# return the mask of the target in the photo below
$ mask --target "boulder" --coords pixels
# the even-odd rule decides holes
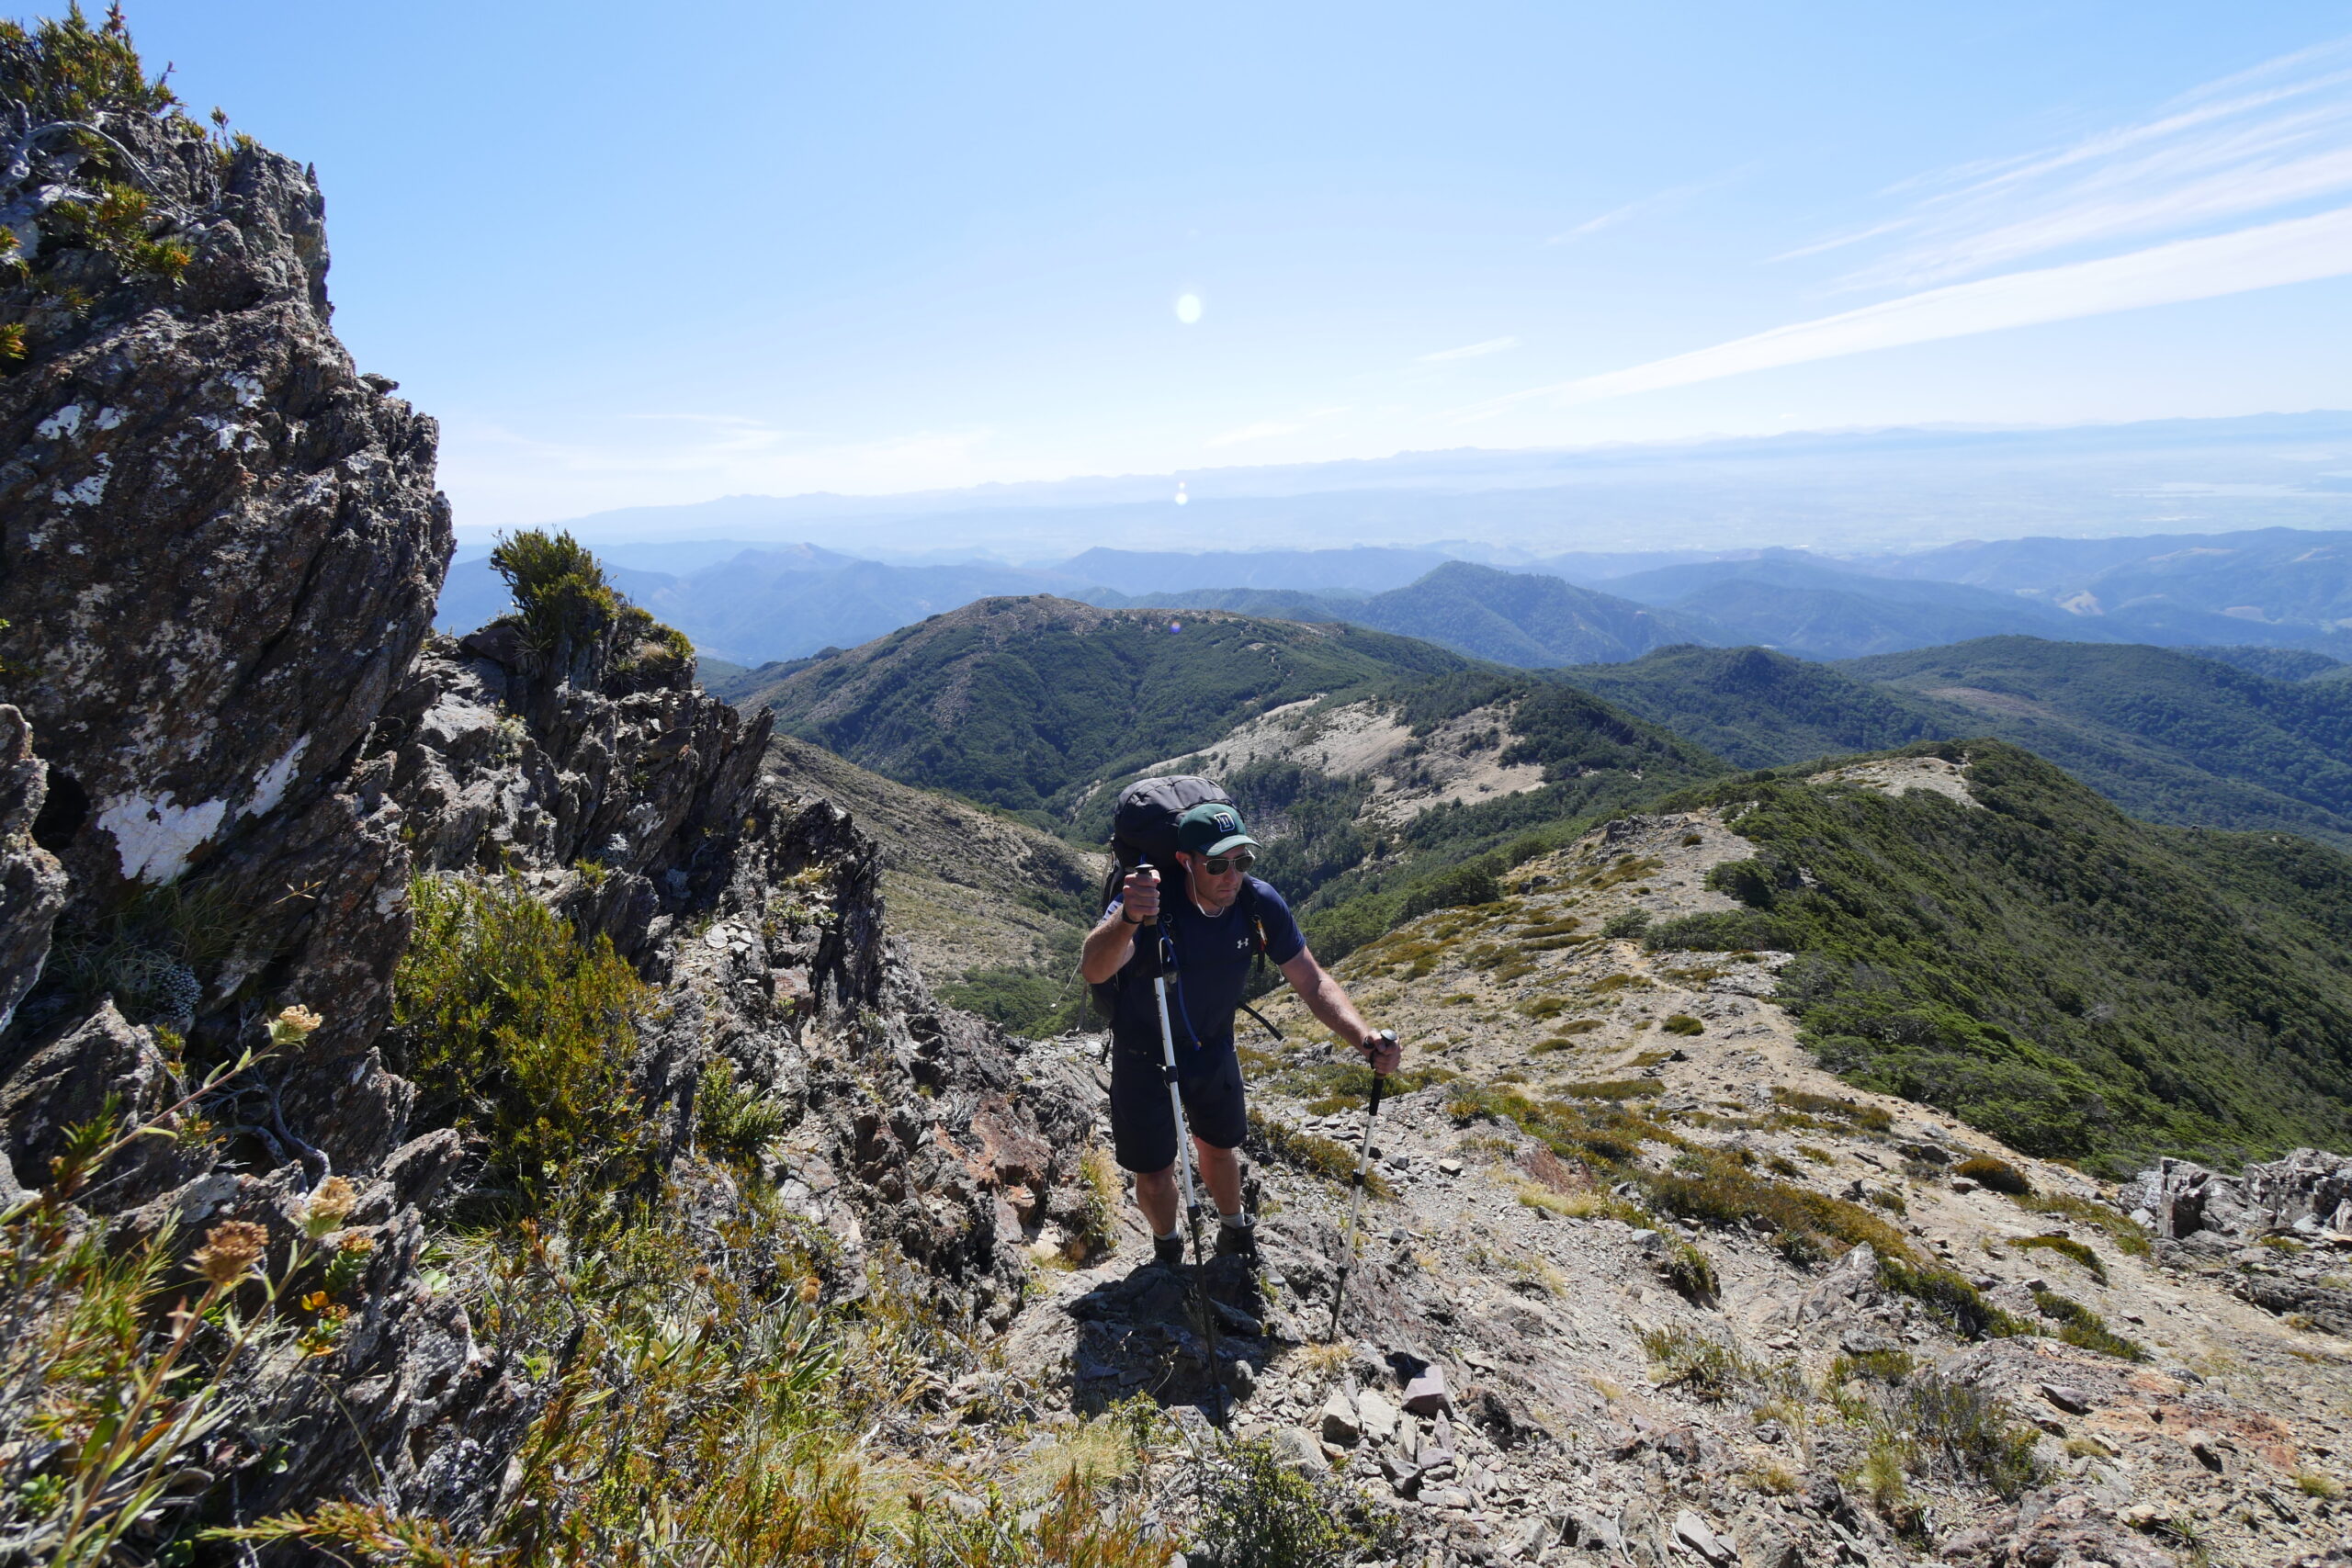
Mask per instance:
[[[1408,1382],[1402,1395],[1404,1409],[1413,1415],[1422,1416],[1435,1416],[1448,1407],[1448,1390],[1442,1369],[1430,1364]]]

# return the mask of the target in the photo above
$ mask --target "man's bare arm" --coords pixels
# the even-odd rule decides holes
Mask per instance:
[[[1374,1071],[1383,1074],[1395,1072],[1400,1059],[1400,1051],[1394,1042],[1379,1038],[1336,979],[1321,967],[1308,950],[1305,949],[1280,967],[1307,1010],[1347,1044],[1366,1051]]]
[[[1120,906],[1108,913],[1089,934],[1081,948],[1080,976],[1090,985],[1102,984],[1115,976],[1133,955],[1136,931],[1158,918],[1159,886],[1157,876],[1139,870],[1129,874],[1123,882]]]

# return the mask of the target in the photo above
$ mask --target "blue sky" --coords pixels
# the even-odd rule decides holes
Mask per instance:
[[[2057,423],[2352,405],[2352,6],[2302,4],[1102,6],[320,4],[313,0],[132,0],[133,34],[189,102],[317,166],[327,197],[338,328],[359,359],[444,421],[443,483],[473,529],[733,493],[874,492],[1097,473],[1168,472],[1463,446],[1551,446],[1919,422]]]

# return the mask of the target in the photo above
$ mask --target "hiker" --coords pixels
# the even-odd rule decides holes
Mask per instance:
[[[1169,991],[1169,1021],[1175,1045],[1178,1081],[1202,1176],[1219,1213],[1216,1253],[1256,1258],[1252,1219],[1243,1213],[1238,1150],[1246,1133],[1244,1095],[1233,1030],[1254,956],[1261,952],[1280,969],[1307,1010],[1338,1037],[1363,1052],[1375,1073],[1395,1073],[1401,1055],[1393,1036],[1374,1031],[1338,983],[1314,959],[1287,905],[1272,886],[1249,874],[1258,848],[1233,805],[1218,800],[1192,806],[1175,818],[1173,866],[1131,869],[1082,947],[1080,974],[1099,993],[1116,981],[1109,1008],[1113,1038],[1111,1099],[1114,1148],[1119,1165],[1133,1174],[1137,1201],[1152,1230],[1156,1261],[1170,1268],[1181,1263],[1175,1118],[1162,1073],[1160,1021],[1153,986],[1159,921],[1164,920],[1178,963]]]

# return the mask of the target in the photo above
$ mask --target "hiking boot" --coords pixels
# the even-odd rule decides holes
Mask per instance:
[[[1181,1268],[1183,1260],[1184,1244],[1181,1235],[1165,1237],[1155,1237],[1153,1241],[1154,1260],[1159,1266],[1172,1270]]]
[[[1253,1267],[1260,1261],[1254,1224],[1234,1225],[1220,1223],[1215,1250],[1216,1255],[1239,1257]]]

